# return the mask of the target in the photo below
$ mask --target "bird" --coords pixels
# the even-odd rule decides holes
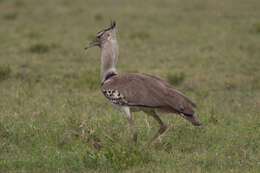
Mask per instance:
[[[119,74],[116,69],[119,53],[119,47],[116,36],[116,22],[112,20],[109,27],[98,32],[93,40],[85,46],[85,50],[95,46],[101,48],[101,84],[100,88],[104,95],[115,108],[122,112],[124,116],[128,121],[131,135],[131,137],[135,145],[137,144],[137,134],[132,117],[132,112],[142,111],[149,116],[151,116],[159,123],[160,127],[150,139],[142,145],[142,149],[148,146],[157,138],[166,131],[167,127],[158,114],[163,113],[174,113],[179,115],[190,122],[193,126],[198,126],[202,125],[201,121],[196,117],[195,112],[196,104],[189,98],[165,81],[151,74],[141,73],[135,73]]]

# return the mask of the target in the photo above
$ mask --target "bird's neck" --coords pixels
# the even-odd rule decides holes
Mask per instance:
[[[119,53],[119,50],[118,45],[116,40],[110,40],[110,41],[101,46],[101,83],[103,83],[107,78],[116,74],[117,74],[116,67],[117,62]]]

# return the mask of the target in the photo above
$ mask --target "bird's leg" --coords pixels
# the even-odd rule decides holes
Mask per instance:
[[[129,123],[130,130],[132,137],[133,140],[135,145],[137,144],[137,135],[136,130],[134,126],[134,122],[131,117],[127,117],[127,119]]]
[[[136,145],[137,143],[137,135],[136,130],[134,126],[134,121],[132,120],[130,108],[126,106],[116,106],[116,108],[120,110],[124,115],[127,119],[129,123],[130,130],[132,137],[133,140]]]
[[[149,116],[150,115],[160,124],[160,128],[159,129],[152,138],[147,141],[142,147],[143,150],[145,148],[150,144],[167,129],[167,126],[166,126],[155,112],[156,111],[151,111],[153,112],[149,112]],[[146,113],[148,113],[147,111]]]

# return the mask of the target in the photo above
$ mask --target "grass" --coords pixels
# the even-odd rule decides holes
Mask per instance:
[[[18,13],[14,13],[10,12],[10,13],[4,15],[3,18],[7,20],[14,20],[18,17]]]
[[[260,2],[256,0],[248,2],[241,0],[229,0],[221,2],[214,0],[207,1],[199,0],[194,1],[184,0],[171,1],[169,0],[144,2],[140,1],[77,1],[59,0],[55,1],[47,0],[43,1],[23,0],[15,1],[0,0],[0,26],[0,172],[197,172],[260,172],[260,110],[260,37],[259,32]],[[161,114],[162,119],[169,127],[166,133],[145,150],[141,152],[137,149],[158,129],[158,124],[151,118],[142,113],[137,113],[133,115],[138,134],[138,143],[136,147],[132,144],[127,121],[120,112],[114,109],[100,91],[100,49],[94,48],[84,51],[84,47],[98,31],[110,24],[111,19],[117,20],[117,33],[120,46],[120,55],[117,68],[120,73],[133,72],[144,72],[159,76],[173,85],[191,98],[198,106],[197,115],[204,124],[200,127],[194,127],[177,115]]]
[[[178,85],[182,83],[184,81],[185,77],[185,73],[181,72],[182,73],[177,73],[173,74],[169,73],[167,76],[167,82],[173,85]]]
[[[37,53],[40,54],[49,52],[49,48],[50,49],[48,45],[40,43],[33,45],[29,48],[29,51],[33,53]]]
[[[149,33],[146,31],[139,31],[135,32],[132,32],[129,37],[131,39],[139,39],[143,40],[147,39],[151,37]]]
[[[4,80],[10,77],[11,73],[11,69],[10,66],[5,65],[1,65],[0,68],[0,81]]]

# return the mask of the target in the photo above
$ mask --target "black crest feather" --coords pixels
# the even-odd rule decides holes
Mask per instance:
[[[116,22],[115,21],[111,21],[111,23],[110,27],[107,28],[97,33],[97,37],[101,37],[104,33],[105,32],[115,28],[116,26]]]
[[[105,31],[107,31],[115,28],[116,26],[116,22],[115,21],[111,21],[111,23],[110,27],[104,30]]]

